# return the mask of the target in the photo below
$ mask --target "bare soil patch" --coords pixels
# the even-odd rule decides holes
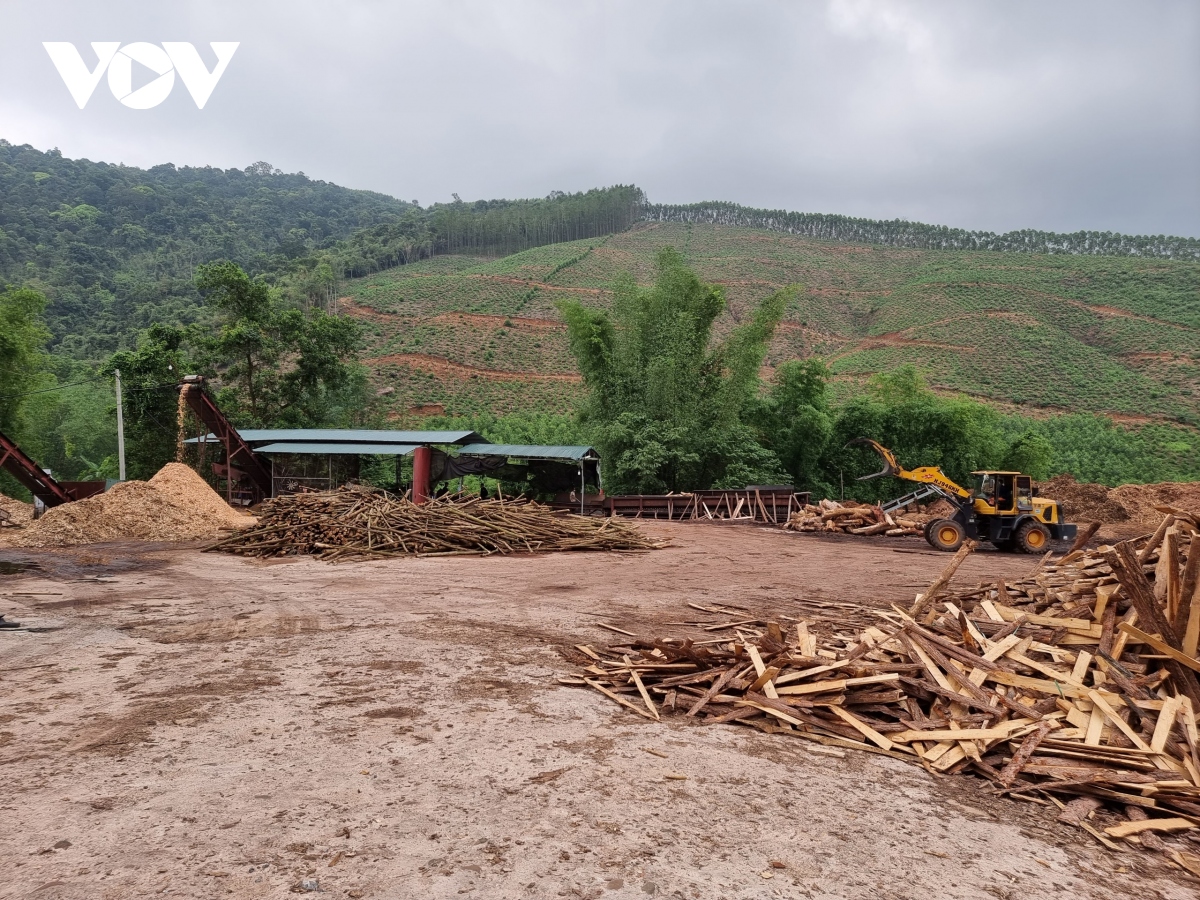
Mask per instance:
[[[974,781],[939,779],[892,759],[824,748],[733,727],[646,722],[597,697],[557,684],[577,643],[607,643],[601,620],[638,633],[659,633],[693,614],[686,602],[821,618],[818,628],[837,629],[891,603],[910,603],[947,561],[918,539],[825,538],[762,528],[646,523],[646,531],[673,544],[653,553],[424,558],[332,564],[306,559],[266,563],[188,549],[122,544],[87,548],[104,564],[81,565],[82,551],[22,552],[43,562],[43,571],[0,577],[0,613],[45,631],[0,632],[6,689],[0,696],[0,772],[4,777],[0,897],[113,898],[169,896],[284,897],[311,878],[331,897],[642,898],[895,898],[1194,897],[1198,883],[1148,853],[1111,853],[1038,806],[999,798]],[[980,550],[967,560],[955,583],[1017,577],[1032,568],[1032,558]]]

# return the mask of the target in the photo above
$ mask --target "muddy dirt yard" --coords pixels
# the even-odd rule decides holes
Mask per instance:
[[[821,617],[816,630],[843,631],[870,609],[911,602],[948,560],[917,539],[830,538],[742,526],[650,524],[646,529],[672,546],[652,553],[429,558],[330,564],[307,559],[260,562],[172,545],[109,544],[56,552],[0,550],[0,612],[31,629],[0,632],[0,898],[284,897],[294,892],[349,898],[893,898],[1195,898],[1200,883],[1148,852],[1106,850],[1085,832],[1055,822],[1056,809],[996,797],[986,784],[969,776],[934,778],[913,764],[731,725],[702,726],[680,716],[650,723],[591,691],[555,683],[574,670],[572,645],[619,639],[595,624],[601,620],[640,634],[680,634],[670,623],[696,619],[687,602],[741,606],[757,616]],[[1021,575],[1034,565],[1032,558],[981,551],[969,558],[954,583]]]

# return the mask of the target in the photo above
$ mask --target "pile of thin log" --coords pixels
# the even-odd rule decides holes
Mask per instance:
[[[1074,550],[1055,562],[1048,555],[1028,578],[954,593],[947,588],[954,571],[973,547],[965,544],[934,584],[907,609],[877,610],[878,623],[855,633],[816,634],[823,624],[782,616],[728,621],[735,609],[689,605],[727,619],[674,624],[692,626],[691,635],[659,638],[635,636],[603,650],[580,644],[582,671],[561,681],[592,688],[646,719],[675,713],[711,723],[736,723],[827,744],[882,753],[922,765],[932,773],[972,772],[990,781],[999,793],[1061,808],[1060,818],[1086,830],[1112,850],[1121,840],[1164,851],[1177,864],[1200,876],[1200,859],[1179,839],[1200,834],[1200,739],[1197,732],[1200,619],[1200,536],[1196,516],[1170,515],[1154,535],[1090,551]]]
[[[267,501],[259,515],[259,525],[226,538],[205,549],[258,557],[310,554],[327,559],[402,556],[466,555],[573,550],[648,550],[660,547],[632,525],[617,519],[593,519],[557,511],[536,503],[510,499],[440,498],[421,505],[384,491],[352,486],[332,491],[290,494]]]
[[[784,528],[800,532],[840,533],[862,535],[906,536],[923,534],[924,521],[908,516],[893,516],[883,511],[879,506],[851,501],[840,502],[824,499],[817,505],[806,505],[803,510],[793,512]]]

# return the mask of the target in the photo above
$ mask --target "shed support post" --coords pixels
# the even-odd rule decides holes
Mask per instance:
[[[426,503],[430,496],[430,487],[431,449],[425,445],[413,450],[413,502],[418,505]]]

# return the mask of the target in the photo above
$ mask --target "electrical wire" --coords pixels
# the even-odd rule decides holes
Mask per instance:
[[[0,396],[0,400],[4,400],[19,399],[24,397],[56,391],[75,386],[93,383],[97,381],[104,380],[105,376],[97,376],[96,378],[60,385],[54,387],[18,394]]]

